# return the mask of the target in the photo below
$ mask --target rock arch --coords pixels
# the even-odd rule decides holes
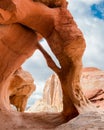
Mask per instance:
[[[6,129],[9,123],[9,129],[18,129],[25,130],[23,129],[53,128],[73,118],[82,112],[88,111],[92,108],[94,108],[92,105],[84,95],[81,89],[80,82],[80,77],[82,66],[82,56],[85,49],[85,41],[81,32],[74,21],[72,16],[66,7],[66,2],[64,1],[65,6],[63,4],[56,8],[50,8],[43,4],[39,2],[35,2],[31,0],[10,0],[11,5],[7,6],[1,6],[5,3],[2,0],[0,7],[0,48],[1,57],[0,58],[1,63],[0,64],[1,68],[0,73],[0,110],[1,116],[4,120],[0,122],[6,121],[5,126],[2,126],[2,130]],[[48,66],[54,71],[56,72],[60,80],[62,88],[63,96],[63,111],[60,113],[37,113],[39,114],[33,113],[21,113],[15,112],[10,109],[9,102],[8,86],[10,79],[11,75],[15,70],[19,68],[24,61],[31,56],[36,49],[39,49],[43,54],[47,61]],[[47,41],[51,49],[57,58],[60,64],[61,68],[58,68],[57,66],[51,58],[38,42],[37,37],[37,32],[41,34]],[[12,7],[12,12],[11,10]]]

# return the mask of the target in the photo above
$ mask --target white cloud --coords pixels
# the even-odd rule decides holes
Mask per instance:
[[[70,4],[74,4],[73,9],[76,5],[77,8],[76,4],[80,5],[81,4],[83,3],[90,6],[90,5],[95,4],[97,4],[103,1],[104,0],[66,0],[69,2],[69,6]],[[79,7],[79,9],[80,9],[80,8]]]
[[[104,30],[104,20],[99,19],[94,17],[91,13],[90,5],[91,4],[97,3],[99,2],[100,4],[100,1],[90,1],[92,0],[88,1],[80,0],[81,1],[77,0],[78,1],[76,2],[77,1],[75,0],[71,1],[70,0],[69,8],[71,12],[72,13],[75,20],[79,27],[82,31],[84,35],[86,42],[87,45],[86,50],[84,54],[83,61],[85,62],[83,62],[85,66],[94,66],[99,68],[104,69],[104,60],[103,62],[104,52],[103,38]],[[76,3],[77,3],[77,7],[76,4]],[[88,4],[89,2],[90,4]]]
[[[78,0],[78,2],[82,2],[89,5],[96,4],[97,4],[103,0]],[[72,0],[75,1],[77,0]]]

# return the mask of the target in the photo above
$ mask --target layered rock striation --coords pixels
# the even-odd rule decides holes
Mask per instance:
[[[83,90],[84,93],[89,100],[98,107],[102,108],[103,110],[104,108],[104,71],[101,70],[96,68],[90,67],[86,68],[85,69],[84,67],[83,72],[81,76],[81,83]]]

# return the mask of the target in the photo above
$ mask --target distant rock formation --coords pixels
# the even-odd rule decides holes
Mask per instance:
[[[14,72],[11,78],[11,79],[9,87],[10,97],[9,97],[10,99],[10,103],[14,105],[15,107],[16,105],[17,111],[21,111],[22,112],[24,111],[26,107],[27,101],[29,97],[36,88],[35,84],[34,86],[34,81],[32,77],[29,73],[25,71],[21,68],[20,68]]]
[[[81,86],[83,87],[84,91],[87,91],[88,89],[88,91],[94,88],[95,89],[99,88],[97,89],[103,89],[104,87],[104,71],[101,70],[97,68],[91,67],[86,67],[88,68],[83,68],[81,78]]]
[[[58,81],[58,76],[55,74],[51,76],[47,81],[45,85],[45,87],[43,93],[43,101],[50,105],[54,107],[59,111],[57,112],[61,112],[62,110],[62,101],[63,103],[62,97],[63,99],[62,93],[61,84],[59,80]]]
[[[102,108],[103,110],[104,108],[104,71],[101,70],[96,68],[90,67],[86,68],[85,69],[84,67],[83,72],[81,76],[81,83],[83,90],[84,93],[89,100],[98,107]]]
[[[81,79],[82,90],[88,99],[94,104],[98,107],[104,109],[104,71],[101,70],[93,67],[86,67],[88,68],[83,68],[82,72]],[[54,74],[47,80],[46,84],[44,88],[43,95],[43,99],[40,100],[35,103],[37,104],[35,104],[26,111],[30,112],[43,112],[41,111],[50,112],[58,112],[62,111],[63,107],[62,98],[62,94],[61,85],[59,79],[56,74]]]
[[[62,92],[61,86],[58,76],[55,74],[51,76],[47,81],[44,88],[43,93],[43,99],[42,99],[38,101],[25,112],[61,112],[63,110],[62,107],[63,109]]]

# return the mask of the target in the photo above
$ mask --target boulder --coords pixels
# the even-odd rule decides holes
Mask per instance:
[[[26,71],[25,71],[21,68],[20,68],[14,72],[11,78],[10,84],[9,86],[10,98],[9,96],[10,102],[10,103],[14,105],[15,107],[16,105],[17,110],[22,112],[24,111],[26,107],[27,101],[29,97],[36,88],[35,83],[34,85],[34,81],[31,75],[31,74]]]

